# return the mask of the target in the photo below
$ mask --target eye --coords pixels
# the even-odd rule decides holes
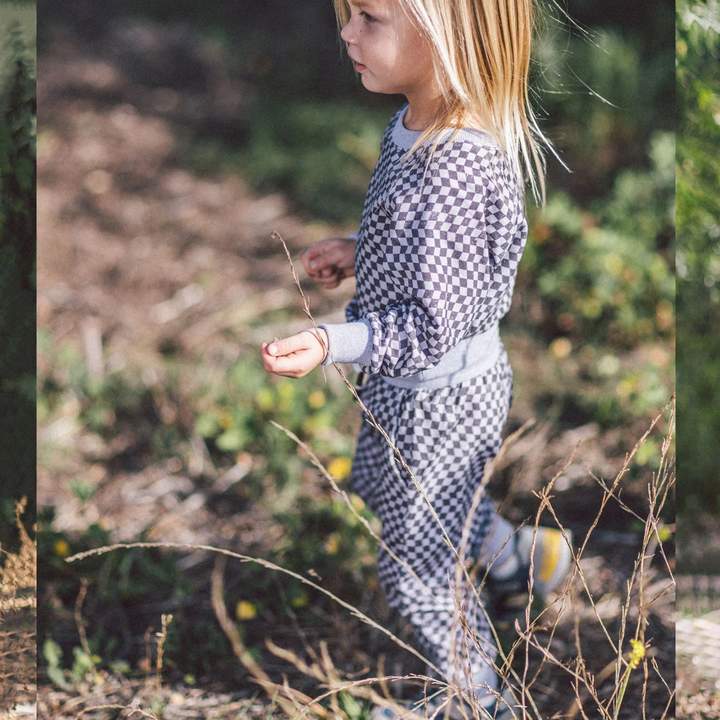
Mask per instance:
[[[360,14],[367,23],[371,23],[376,21],[376,18],[365,11],[362,11]]]

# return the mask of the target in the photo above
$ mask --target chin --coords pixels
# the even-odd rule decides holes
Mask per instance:
[[[369,77],[364,73],[361,77],[363,85],[368,91],[380,94],[395,94],[396,91],[389,89],[381,84],[374,81],[373,78]]]

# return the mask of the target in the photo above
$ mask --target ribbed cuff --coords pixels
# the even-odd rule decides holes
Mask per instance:
[[[328,336],[328,354],[322,364],[329,365],[333,362],[342,363],[355,363],[366,366],[370,364],[372,355],[372,328],[370,322],[364,319],[354,322],[338,324],[321,325],[317,327],[324,329]]]

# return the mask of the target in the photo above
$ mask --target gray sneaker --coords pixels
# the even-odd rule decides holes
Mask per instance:
[[[571,548],[572,542],[572,532],[566,531],[570,545],[565,540],[560,530],[546,527],[538,527],[533,556],[533,594],[544,599],[561,585],[572,565],[573,557]],[[529,592],[531,556],[535,531],[534,526],[521,526],[510,541],[518,566],[516,571],[508,576],[499,579],[493,576],[492,570],[488,573],[486,583],[488,591],[493,599]]]

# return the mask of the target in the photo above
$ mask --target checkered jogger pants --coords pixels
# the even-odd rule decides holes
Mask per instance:
[[[396,560],[381,546],[378,559],[379,576],[390,603],[411,621],[423,655],[441,671],[446,679],[467,688],[474,686],[479,697],[486,693],[479,687],[496,682],[491,662],[495,657],[489,626],[483,612],[466,589],[463,598],[468,623],[476,637],[475,643],[459,629],[456,616],[456,595],[454,591],[455,558],[425,500],[378,431],[365,421],[361,429],[352,471],[353,487],[382,522],[382,539],[406,566]],[[501,434],[512,399],[512,373],[505,352],[497,364],[484,374],[464,383],[434,390],[409,390],[395,387],[374,375],[360,393],[363,402],[397,447],[419,484],[423,487],[455,549],[459,547],[463,526],[486,462],[496,456],[501,444]],[[471,537],[476,546],[483,541],[496,515],[492,501],[485,494],[473,519]]]

